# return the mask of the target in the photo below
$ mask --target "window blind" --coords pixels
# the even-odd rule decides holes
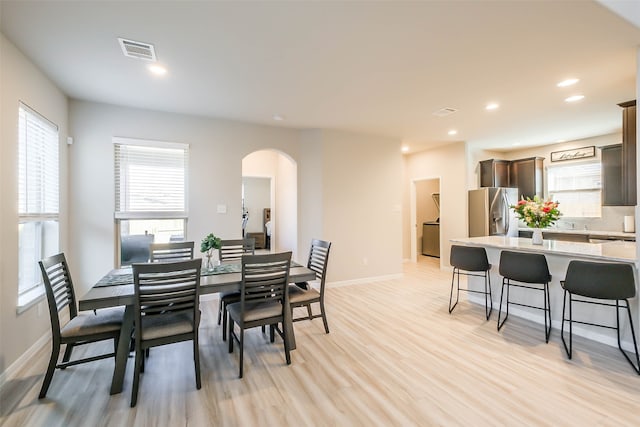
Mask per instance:
[[[184,144],[114,138],[115,156],[115,219],[187,218],[186,198],[188,169],[188,145]]]

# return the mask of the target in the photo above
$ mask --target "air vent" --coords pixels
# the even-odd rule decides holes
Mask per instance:
[[[434,112],[433,115],[440,117],[444,117],[457,112],[458,110],[454,108],[448,107],[444,107],[446,108],[443,108]]]
[[[156,57],[155,52],[153,45],[146,43],[121,38],[117,38],[121,46],[124,56],[149,61],[156,61]]]

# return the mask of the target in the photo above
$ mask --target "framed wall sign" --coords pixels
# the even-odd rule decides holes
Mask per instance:
[[[595,146],[584,147],[575,149],[559,151],[551,153],[551,162],[563,161],[568,160],[573,160],[587,158],[595,156]]]

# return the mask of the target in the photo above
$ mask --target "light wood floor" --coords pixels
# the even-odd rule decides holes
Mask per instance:
[[[19,377],[6,383],[0,395],[0,424],[8,426],[208,426],[413,426],[449,425],[480,426],[550,425],[559,426],[640,426],[640,380],[617,349],[576,337],[573,361],[568,361],[564,353],[557,329],[553,331],[550,343],[545,345],[542,327],[511,316],[501,333],[496,332],[496,311],[488,322],[483,318],[483,308],[462,300],[452,315],[447,312],[450,275],[438,269],[434,259],[424,258],[416,265],[407,263],[403,279],[332,288],[326,292],[331,333],[325,336],[320,319],[295,324],[298,349],[292,352],[292,365],[286,367],[280,339],[271,345],[258,328],[249,332],[245,352],[245,379],[237,379],[238,355],[229,355],[216,320],[217,301],[204,302],[201,335],[202,390],[196,390],[189,342],[153,349],[143,374],[137,408],[129,408],[133,359],[129,360],[123,394],[110,397],[108,393],[114,361],[105,360],[56,371],[46,400],[37,399],[50,349],[44,349]],[[106,350],[110,345],[105,344],[96,350]],[[81,350],[94,353],[96,348]]]

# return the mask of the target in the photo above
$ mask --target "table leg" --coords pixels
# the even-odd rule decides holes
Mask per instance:
[[[286,336],[288,340],[289,344],[289,350],[295,350],[296,346],[295,335],[293,325],[291,309],[290,308],[287,310],[285,310],[283,327],[284,331],[283,332]]]
[[[115,364],[114,371],[110,393],[112,395],[122,392],[124,378],[129,352],[129,345],[133,328],[134,312],[133,314],[134,309],[133,305],[126,305],[120,336],[118,344],[118,348],[115,360]]]

